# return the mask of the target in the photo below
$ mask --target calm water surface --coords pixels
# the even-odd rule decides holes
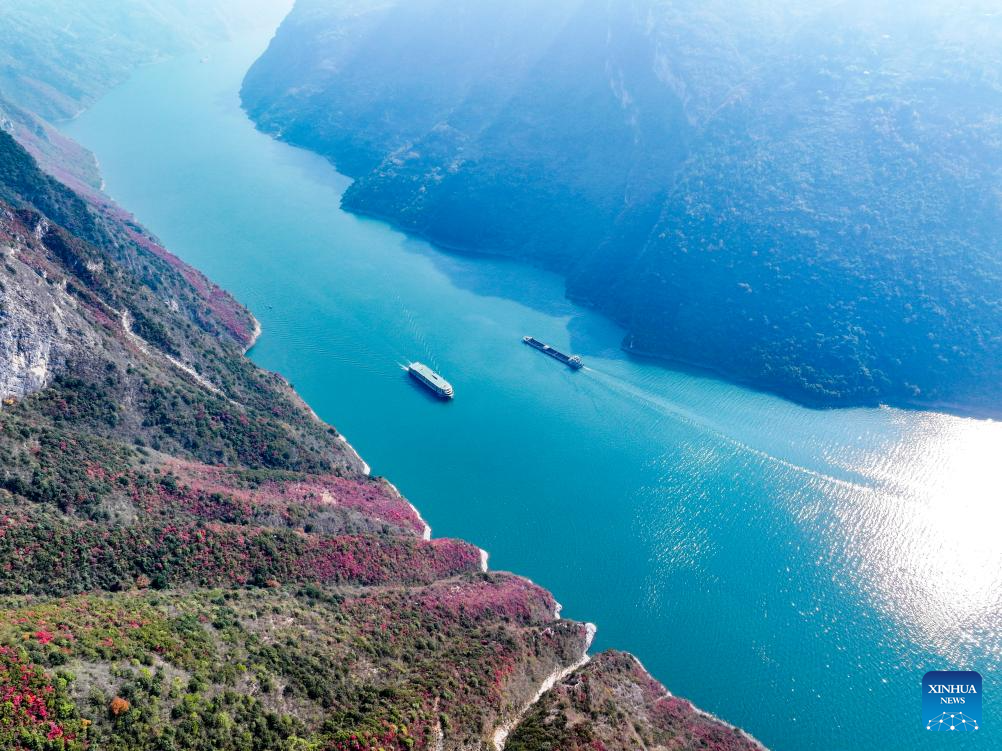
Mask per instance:
[[[321,159],[259,135],[239,109],[237,92],[244,72],[267,41],[258,37],[215,48],[205,63],[194,57],[146,68],[65,129],[98,154],[110,192],[180,255],[236,294],[261,320],[265,333],[251,354],[263,367],[285,373],[321,416],[339,427],[379,474],[387,475],[422,511],[437,535],[463,537],[491,551],[491,567],[515,570],[552,589],[570,616],[598,624],[597,648],[629,648],[671,689],[752,732],[775,750],[941,748],[943,740],[920,729],[920,679],[927,669],[975,668],[985,677],[986,711],[978,745],[1002,749],[1001,625],[1002,621],[1002,424],[892,409],[816,412],[739,387],[630,360],[617,349],[622,332],[596,315],[565,302],[559,278],[518,264],[448,255],[380,224],[339,211],[339,197],[349,181]],[[400,365],[416,358],[440,370],[457,388],[455,402],[440,404],[410,383]],[[589,368],[576,374],[520,344],[526,333],[583,355]]]

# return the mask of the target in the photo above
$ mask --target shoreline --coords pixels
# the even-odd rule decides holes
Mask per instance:
[[[727,721],[719,717],[713,713],[702,709],[690,700],[683,697],[676,696],[661,682],[654,678],[664,692],[663,698],[678,698],[689,703],[694,713],[726,727],[748,739],[759,746],[763,751],[767,751],[768,747],[752,734],[742,728]],[[629,657],[634,661],[643,673],[653,678],[653,674],[649,672],[640,659],[633,652],[628,652]]]
[[[393,494],[406,503],[412,510],[416,516],[418,521],[423,525],[422,539],[429,542],[432,538],[432,528],[425,520],[416,506],[400,493],[399,489],[390,481],[384,477],[380,477],[381,481],[387,485]],[[481,553],[485,555],[487,554],[481,549]]]
[[[849,410],[870,410],[889,409],[912,412],[925,412],[963,419],[972,419],[989,422],[1002,421],[1002,410],[996,412],[958,403],[939,400],[926,402],[908,400],[897,402],[876,400],[839,402],[798,398],[779,389],[772,389],[759,385],[755,381],[732,374],[720,367],[676,357],[665,356],[639,349],[627,343],[625,337],[620,349],[630,357],[678,372],[728,383],[753,392],[778,398],[802,408],[818,412]],[[584,301],[574,298],[567,298],[576,304],[607,316]],[[608,319],[619,325],[613,318]]]
[[[542,681],[532,699],[522,707],[515,718],[498,726],[490,737],[497,751],[503,751],[508,738],[528,712],[541,698],[559,682],[576,671],[588,664],[591,659],[589,651],[597,631],[596,625],[587,621],[584,625],[585,633],[585,641],[581,658],[574,663],[564,668],[553,671]]]
[[[250,315],[254,325],[248,342],[243,350],[243,355],[247,356],[249,352],[255,345],[259,339],[262,333],[262,327],[260,322],[254,314],[248,310],[248,314]]]
[[[361,456],[359,452],[355,449],[343,434],[338,431],[337,437],[349,451],[362,465],[362,474],[367,477],[371,477],[371,467]],[[310,412],[314,418],[325,425],[329,425],[318,417],[311,407]],[[305,400],[302,400],[305,405]]]
[[[440,252],[465,258],[509,261],[558,275],[565,284],[564,300],[576,306],[595,313],[625,332],[618,348],[631,357],[648,362],[665,369],[716,380],[758,393],[776,397],[800,407],[815,411],[889,408],[910,411],[928,412],[960,418],[987,421],[1002,421],[1002,410],[993,410],[986,406],[971,405],[943,400],[922,401],[918,400],[891,400],[878,397],[872,400],[835,400],[815,399],[778,387],[773,387],[749,377],[739,375],[720,365],[688,360],[675,356],[650,352],[637,348],[630,343],[634,335],[619,319],[583,298],[570,294],[565,286],[569,276],[564,272],[547,264],[505,253],[440,241],[427,232],[409,226],[390,214],[354,206],[344,200],[345,194],[359,178],[342,172],[333,158],[322,152],[284,138],[282,134],[264,130],[244,107],[241,99],[241,107],[256,129],[274,139],[322,157],[340,174],[352,181],[341,197],[339,207],[354,216],[380,222],[410,238],[424,241]]]

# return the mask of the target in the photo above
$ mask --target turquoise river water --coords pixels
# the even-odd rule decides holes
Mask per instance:
[[[258,134],[238,106],[242,75],[268,40],[255,37],[144,69],[64,129],[98,154],[109,192],[178,254],[233,292],[261,319],[264,334],[250,354],[259,365],[285,374],[320,415],[338,427],[379,474],[387,476],[419,507],[437,535],[463,537],[490,551],[492,568],[515,570],[549,588],[565,606],[564,615],[598,624],[596,647],[632,650],[669,689],[747,730],[777,751],[816,749],[933,749],[945,742],[921,726],[921,678],[930,669],[978,669],[985,678],[985,715],[975,743],[1002,749],[1002,634],[1002,424],[924,412],[883,409],[815,411],[727,383],[630,359],[617,348],[624,332],[595,314],[566,302],[560,278],[513,262],[452,256],[377,222],[341,212],[338,198],[349,182],[323,159]],[[455,384],[456,400],[442,404],[409,382],[401,366],[412,359],[427,362]],[[520,344],[525,333],[582,355],[588,368],[576,373]]]

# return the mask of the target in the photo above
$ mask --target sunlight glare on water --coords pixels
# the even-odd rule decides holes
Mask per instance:
[[[882,608],[901,622],[911,638],[958,664],[970,659],[972,650],[989,647],[998,657],[1002,630],[1002,492],[1002,424],[927,413],[920,418],[902,414],[895,418],[904,428],[894,441],[853,459],[856,469],[874,482],[871,490],[844,494],[833,507],[840,522],[834,544],[855,566],[859,583]]]

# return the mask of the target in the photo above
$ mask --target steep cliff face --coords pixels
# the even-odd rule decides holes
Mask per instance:
[[[1002,278],[997,191],[1002,166],[995,106],[1002,94],[998,76],[1002,21],[976,3],[913,3],[903,15],[896,3],[735,3],[569,0],[547,4],[421,0],[352,3],[299,0],[269,49],[246,76],[244,106],[262,129],[326,155],[356,181],[343,198],[347,209],[379,216],[451,248],[516,256],[566,273],[570,296],[603,310],[629,328],[625,346],[633,351],[699,366],[815,406],[898,403],[998,414],[1002,368],[998,285]]]
[[[18,398],[46,387],[58,372],[65,371],[67,360],[75,351],[84,352],[91,351],[101,343],[84,324],[74,300],[64,286],[51,284],[22,261],[18,252],[20,244],[29,232],[39,241],[50,230],[43,220],[33,228],[25,227],[10,209],[4,209],[0,217],[0,240],[3,244],[3,275],[0,287],[0,359],[5,365],[0,374],[0,398]]]

